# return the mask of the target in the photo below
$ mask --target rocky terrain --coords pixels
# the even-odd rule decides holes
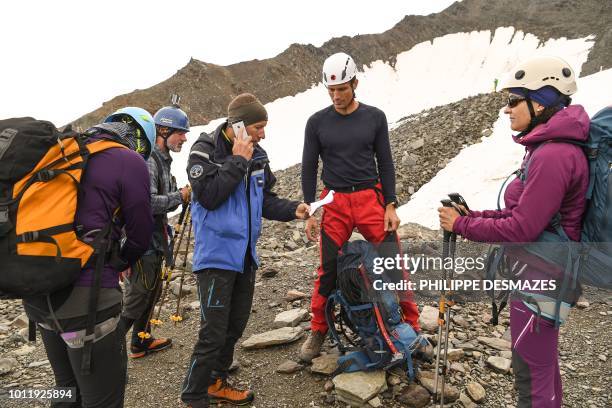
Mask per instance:
[[[386,407],[418,407],[433,406],[431,394],[433,369],[432,364],[422,363],[417,383],[410,383],[402,371],[344,374],[332,378],[328,375],[336,368],[337,350],[326,345],[324,355],[309,365],[299,363],[298,350],[309,329],[308,312],[313,274],[318,261],[317,250],[312,246],[299,245],[298,249],[291,251],[273,248],[268,235],[261,244],[262,264],[256,283],[256,293],[250,321],[235,357],[237,369],[232,375],[233,382],[254,388],[257,394],[253,407],[345,407],[349,406]],[[453,308],[453,325],[450,338],[450,368],[446,391],[448,406],[481,407],[515,406],[509,344],[504,338],[508,326],[508,315],[505,311],[498,326],[489,325],[490,307],[485,303],[464,303]],[[562,327],[560,339],[560,361],[564,385],[564,407],[610,407],[612,398],[607,379],[612,372],[608,329],[612,319],[612,296],[588,290],[585,299],[602,299],[583,303],[572,314],[568,323]],[[129,362],[129,380],[126,396],[126,407],[180,407],[179,394],[199,325],[199,303],[195,294],[195,281],[188,273],[185,289],[186,297],[182,299],[184,321],[175,325],[168,318],[176,309],[176,294],[171,294],[162,311],[163,325],[154,332],[159,336],[171,336],[174,341],[174,348],[143,359]],[[41,344],[27,344],[21,305],[16,301],[3,301],[0,306],[0,388],[52,386],[53,376]],[[425,334],[435,341],[437,311],[435,302],[417,297],[422,310],[421,324]],[[419,236],[434,237],[437,233],[411,226],[403,228],[402,237],[414,240]],[[2,407],[46,406],[43,404],[3,400]],[[287,229],[299,232],[300,224]],[[287,326],[274,333],[268,333],[283,325]],[[288,344],[268,346],[277,342]]]
[[[331,378],[329,374],[334,370],[337,350],[325,345],[325,355],[309,366],[298,362],[298,351],[309,329],[309,298],[319,257],[316,246],[304,240],[303,222],[280,223],[266,222],[259,249],[262,265],[258,273],[252,316],[235,355],[237,368],[232,377],[234,382],[253,388],[257,394],[253,407],[268,408],[372,406],[377,407],[416,407],[433,406],[431,393],[433,366],[423,362],[417,381],[410,383],[401,371],[345,374]],[[398,175],[397,185],[401,204],[405,203],[413,192],[433,177],[463,146],[475,143],[487,136],[502,103],[500,94],[481,95],[405,118],[400,126],[391,132],[391,142]],[[515,401],[509,347],[507,340],[508,314],[504,313],[498,326],[488,324],[491,312],[489,302],[464,302],[454,307],[447,400],[450,406],[512,407]],[[612,393],[607,384],[612,371],[611,341],[608,335],[612,316],[612,296],[608,293],[587,288],[584,299],[560,331],[560,361],[564,385],[564,406],[576,408],[612,406]],[[143,359],[129,362],[129,380],[126,393],[126,407],[180,407],[179,394],[199,325],[198,303],[192,274],[186,272],[182,314],[185,320],[175,325],[168,316],[176,311],[180,271],[175,273],[170,292],[161,314],[164,323],[155,331],[155,335],[173,337],[174,348]],[[53,386],[53,375],[40,340],[33,344],[27,342],[27,325],[20,302],[3,300],[0,304],[0,388]],[[436,293],[417,293],[423,331],[435,342]],[[300,199],[299,165],[275,173],[278,179],[276,191],[282,196]],[[414,225],[402,226],[400,236],[405,243],[440,242],[440,233]],[[45,407],[43,403],[2,400],[1,407]]]
[[[188,114],[193,125],[205,124],[212,119],[224,116],[226,107],[230,100],[239,93],[250,92],[255,94],[265,103],[304,91],[320,81],[320,70],[322,63],[327,56],[338,51],[345,51],[352,55],[361,67],[377,60],[387,61],[393,64],[397,54],[408,50],[417,44],[447,34],[485,30],[493,32],[497,27],[511,26],[526,33],[534,34],[543,42],[551,38],[580,38],[593,35],[595,43],[582,70],[582,75],[587,75],[612,66],[612,3],[608,1],[592,0],[515,0],[510,2],[502,0],[463,0],[452,5],[442,12],[425,16],[398,16],[398,23],[392,28],[382,33],[335,38],[318,47],[312,45],[293,44],[280,54],[270,59],[246,61],[227,66],[221,66],[193,59],[170,78],[148,89],[136,90],[128,94],[120,95],[104,103],[100,108],[81,117],[73,122],[76,128],[83,129],[97,122],[110,112],[124,106],[140,106],[153,112],[169,102],[169,95],[176,92],[182,96],[182,107]]]

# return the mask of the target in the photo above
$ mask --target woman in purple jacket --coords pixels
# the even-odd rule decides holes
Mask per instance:
[[[138,260],[147,249],[152,235],[153,223],[150,206],[149,175],[145,161],[151,151],[155,133],[154,121],[150,114],[142,108],[126,107],[107,117],[105,122],[94,126],[85,132],[90,141],[103,139],[115,141],[128,148],[110,148],[91,157],[83,177],[75,221],[82,241],[92,242],[100,231],[112,221],[110,236],[116,251],[105,255],[95,314],[95,329],[93,333],[90,352],[87,351],[86,328],[89,324],[89,304],[94,284],[94,260],[90,260],[83,269],[75,285],[48,296],[24,299],[24,306],[29,319],[37,323],[47,355],[55,376],[56,386],[72,388],[73,402],[54,402],[51,407],[74,408],[123,408],[126,379],[127,358],[125,346],[125,329],[119,324],[121,309],[122,294],[119,284],[119,273]],[[119,248],[118,243],[124,233],[126,242]]]
[[[588,162],[581,148],[573,143],[586,142],[591,121],[581,105],[570,105],[570,95],[576,92],[575,74],[567,62],[555,57],[536,57],[516,66],[504,87],[509,93],[505,114],[509,115],[512,130],[520,133],[512,138],[525,147],[526,153],[522,168],[529,162],[527,177],[514,179],[508,186],[504,195],[506,208],[502,210],[472,211],[466,216],[461,216],[452,208],[439,208],[441,226],[470,240],[480,242],[528,243],[536,241],[545,230],[554,232],[551,222],[560,216],[560,226],[571,240],[579,241],[581,233],[581,221],[586,205],[586,194],[588,186]],[[553,320],[534,312],[538,307],[522,298],[513,298],[511,302],[510,319],[512,343],[512,362],[518,394],[518,407],[562,407],[562,390],[558,359],[558,328]],[[543,279],[542,269],[530,265],[521,276],[521,280]]]

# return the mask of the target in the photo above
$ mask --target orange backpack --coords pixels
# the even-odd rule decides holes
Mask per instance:
[[[59,132],[52,123],[28,118],[15,118],[0,121],[0,295],[19,298],[49,294],[73,284],[77,279],[81,270],[90,259],[97,244],[106,243],[102,238],[110,233],[111,223],[104,229],[91,244],[81,241],[75,224],[75,218],[80,192],[80,183],[90,156],[110,148],[126,148],[115,142],[103,140],[86,143],[87,137],[70,131]]]

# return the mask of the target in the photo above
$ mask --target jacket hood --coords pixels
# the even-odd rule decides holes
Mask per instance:
[[[560,139],[571,140],[579,142],[585,142],[588,138],[590,123],[589,116],[581,105],[571,105],[553,115],[546,123],[536,126],[532,131],[525,135],[521,136],[514,136],[514,141],[525,146],[535,145],[549,140]]]

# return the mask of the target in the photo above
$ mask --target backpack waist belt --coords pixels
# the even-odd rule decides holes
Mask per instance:
[[[68,346],[69,347],[75,349],[82,348],[86,340],[91,340],[95,343],[114,331],[117,327],[120,318],[120,314],[116,316],[108,319],[96,325],[93,334],[89,336],[86,335],[86,328],[78,331],[66,332],[60,334],[63,339]],[[40,326],[48,330],[54,330],[53,328],[43,323],[39,323]]]
[[[521,291],[516,291],[515,293],[523,302],[528,308],[538,315],[554,322],[555,318],[556,299],[554,298],[543,295]],[[563,323],[568,317],[572,306],[566,302],[561,302],[559,313],[559,324]]]

